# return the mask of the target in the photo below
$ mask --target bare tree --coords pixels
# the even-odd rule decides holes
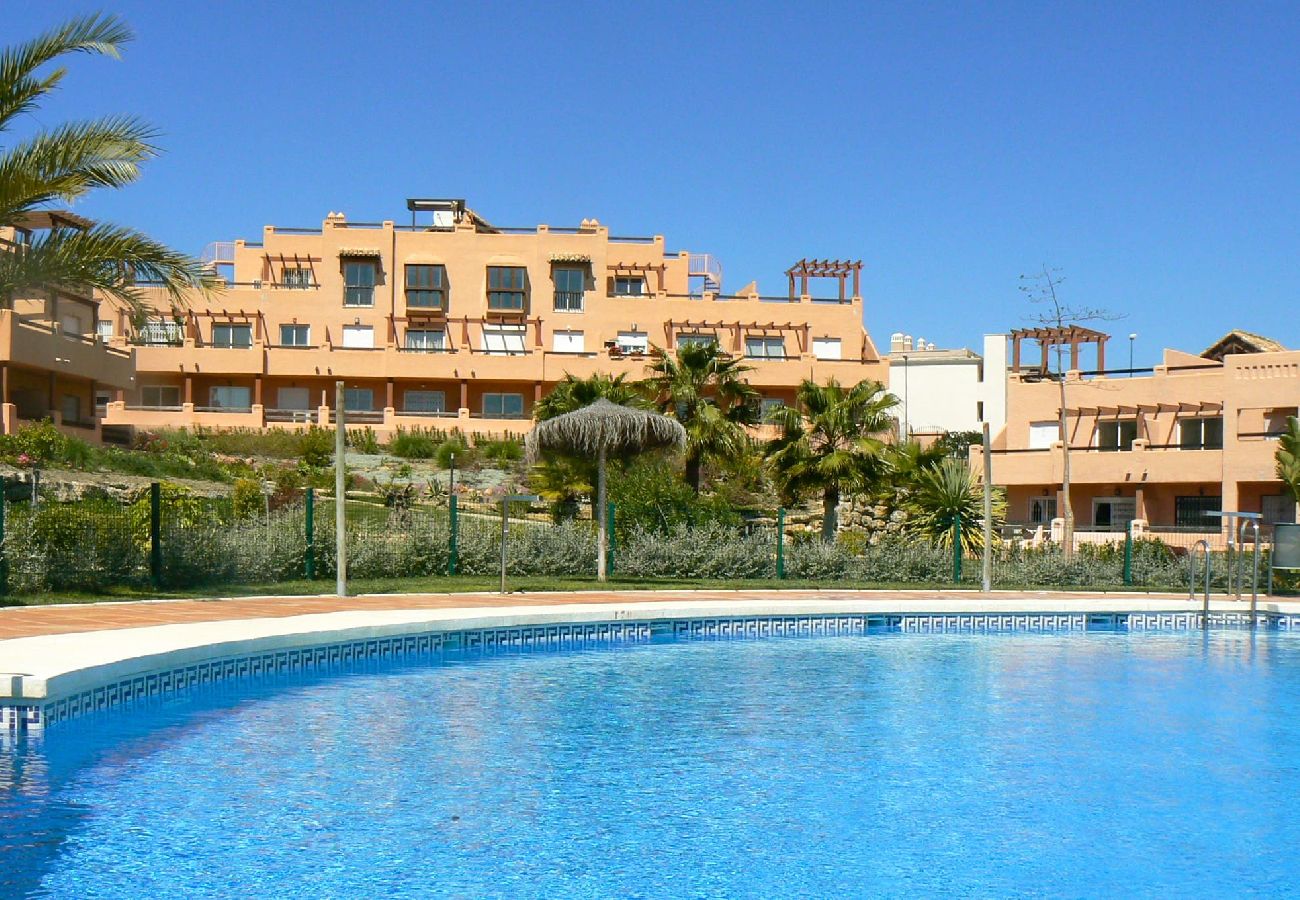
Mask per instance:
[[[1028,318],[1039,325],[1065,332],[1071,327],[1082,322],[1114,320],[1122,316],[1100,308],[1071,305],[1063,302],[1058,290],[1065,280],[1058,269],[1050,268],[1044,264],[1040,272],[1030,275],[1021,275],[1019,288],[1039,310]],[[1065,341],[1060,339],[1051,345],[1055,358],[1055,372],[1047,358],[1048,376],[1057,382],[1059,394],[1058,422],[1062,449],[1062,516],[1064,523],[1062,542],[1065,559],[1071,561],[1074,551],[1075,518],[1070,493],[1071,484],[1070,443],[1067,416],[1067,371],[1064,364]]]

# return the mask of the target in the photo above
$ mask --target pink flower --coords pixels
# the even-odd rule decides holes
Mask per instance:
[[[32,464],[32,459],[27,453],[21,453],[17,458],[18,465],[23,466],[27,466]]]

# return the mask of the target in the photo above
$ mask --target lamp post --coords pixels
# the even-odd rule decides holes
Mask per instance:
[[[1134,343],[1137,337],[1137,333],[1130,333],[1129,336],[1130,347],[1129,358],[1129,378],[1133,377],[1134,359]]]

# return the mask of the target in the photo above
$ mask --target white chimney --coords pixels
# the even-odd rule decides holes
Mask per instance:
[[[891,333],[890,344],[890,348],[891,352],[898,352],[903,350],[903,334],[900,332]]]
[[[904,335],[902,351],[909,352],[913,350],[913,339],[911,335]]]

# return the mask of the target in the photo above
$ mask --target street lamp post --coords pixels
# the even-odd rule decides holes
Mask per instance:
[[[1134,359],[1134,344],[1137,337],[1137,333],[1130,333],[1129,336],[1130,347],[1129,358],[1129,378],[1133,377]]]

